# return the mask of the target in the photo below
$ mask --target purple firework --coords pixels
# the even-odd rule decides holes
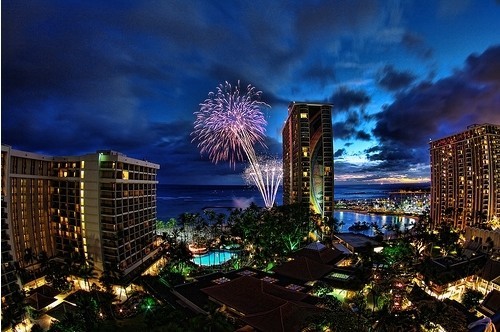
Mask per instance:
[[[194,130],[191,135],[195,136],[193,141],[197,140],[201,154],[207,154],[210,160],[215,163],[227,160],[234,166],[237,161],[243,161],[245,156],[252,162],[255,157],[254,144],[259,143],[264,146],[265,127],[267,123],[261,108],[270,106],[260,100],[262,92],[257,90],[248,84],[246,94],[240,94],[239,84],[233,88],[226,80],[225,85],[220,84],[215,92],[210,92],[207,99],[200,104],[200,110],[194,113],[196,117],[194,124]]]

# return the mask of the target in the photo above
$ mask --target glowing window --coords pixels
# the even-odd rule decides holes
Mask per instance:
[[[122,172],[122,177],[124,180],[128,180],[129,178],[129,171],[125,170]]]
[[[308,117],[307,113],[301,113],[300,116],[302,118],[307,118]]]

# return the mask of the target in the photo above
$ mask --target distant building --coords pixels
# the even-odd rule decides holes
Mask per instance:
[[[108,269],[119,273],[126,280],[135,275],[135,271],[155,254],[154,242],[156,222],[156,201],[157,171],[160,165],[128,157],[115,151],[100,151],[82,156],[66,157],[53,157],[15,150],[8,146],[2,145],[2,241],[4,240],[4,225],[9,236],[12,258],[21,268],[35,272],[39,267],[37,263],[39,255],[44,253],[49,257],[54,257],[92,260],[98,273]]]
[[[283,138],[283,201],[284,205],[299,203],[323,217],[332,218],[333,210],[333,144],[332,121],[332,105],[315,103],[299,102],[292,102],[289,106],[287,119],[282,132]]]
[[[469,126],[466,131],[430,142],[431,176],[431,218],[437,224],[444,222],[449,222],[459,229],[464,229],[466,225],[475,226],[500,217],[500,125],[485,124]]]

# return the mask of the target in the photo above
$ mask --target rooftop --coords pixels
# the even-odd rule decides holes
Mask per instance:
[[[368,245],[375,246],[379,246],[380,244],[379,242],[367,236],[362,234],[350,233],[338,233],[334,235],[334,236],[341,241],[348,244],[356,249],[364,248]]]

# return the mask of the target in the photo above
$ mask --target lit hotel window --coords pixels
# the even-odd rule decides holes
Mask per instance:
[[[129,171],[125,170],[122,172],[122,177],[124,180],[128,180],[129,178]]]
[[[301,113],[300,116],[302,118],[307,118],[307,113]]]

